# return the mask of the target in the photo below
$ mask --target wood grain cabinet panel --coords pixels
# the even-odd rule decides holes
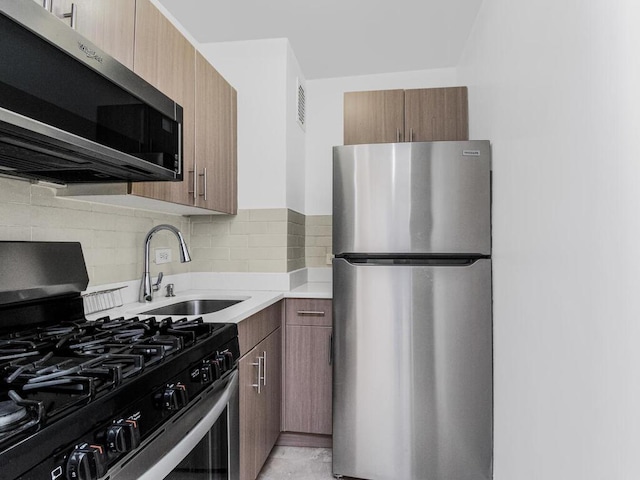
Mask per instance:
[[[349,92],[344,95],[344,145],[357,144],[397,142],[403,141],[404,123],[404,90],[385,90],[380,91]]]
[[[193,186],[188,173],[195,170],[195,66],[195,48],[149,0],[136,0],[136,24],[134,70],[139,75],[183,107],[183,166],[184,180],[180,182],[139,182],[131,184],[130,189],[132,194],[185,205],[194,205]]]
[[[129,68],[133,70],[134,48],[135,2],[130,0],[52,0],[52,13],[66,23],[71,23],[71,12],[74,7],[76,11],[74,27],[78,32],[107,53]],[[41,0],[36,2],[42,4]]]
[[[285,332],[285,344],[283,416],[283,431],[308,434],[331,435],[332,431],[332,367],[331,363],[332,329],[331,300],[321,299],[286,299]]]
[[[196,169],[197,193],[196,206],[224,213],[237,214],[237,93],[199,52],[196,56],[196,85],[195,89],[197,101],[196,108]]]
[[[468,100],[467,87],[452,87],[450,88],[415,89],[405,91],[404,107],[405,113],[405,133],[408,141],[433,141],[468,140]]]
[[[136,29],[136,54],[134,63],[136,72],[180,104],[184,111],[183,136],[183,172],[184,178],[182,182],[148,182],[132,184],[131,190],[133,194],[229,214],[237,214],[237,93],[216,70],[148,0],[137,0]]]
[[[344,94],[344,144],[387,143],[400,142],[425,141],[468,140],[468,95],[466,87],[449,87],[422,89],[370,91],[364,92],[348,92]]]
[[[273,447],[280,433],[281,420],[282,364],[282,303],[280,302],[244,320],[238,325],[240,346],[242,356],[239,361],[239,375],[240,387],[239,391],[240,411],[240,480],[255,480]]]
[[[126,185],[128,194],[228,214],[237,214],[237,94],[235,90],[160,11],[148,0],[53,0],[53,13],[67,23],[71,20],[62,17],[75,5],[76,13],[75,27],[78,31],[183,107],[183,182],[137,182]]]

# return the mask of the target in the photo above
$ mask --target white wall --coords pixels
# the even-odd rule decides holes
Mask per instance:
[[[306,163],[306,215],[332,215],[332,147],[343,144],[343,96],[345,92],[389,89],[443,87],[456,85],[456,69],[440,69],[409,72],[315,80],[307,81],[307,120]]]
[[[287,206],[287,99],[286,95],[288,48],[288,40],[284,39],[201,44],[199,50],[238,92],[238,209],[271,208],[283,208]]]
[[[301,213],[305,213],[305,143],[306,139],[305,130],[301,128],[297,121],[297,83],[299,79],[301,85],[305,87],[305,79],[294,53],[288,41],[287,43],[287,62],[286,95],[287,100],[286,109],[286,134],[287,156],[286,166],[287,172],[286,191],[286,199],[287,207]]]
[[[306,81],[287,39],[201,44],[198,49],[238,91],[238,201],[240,209],[261,208],[290,208],[306,215],[331,215],[332,147],[343,143],[343,93],[349,91],[406,88],[421,88],[457,85],[455,68]],[[299,77],[306,88],[307,124],[303,131],[296,122],[296,81]]]
[[[637,48],[640,44],[639,7],[631,0],[581,2],[485,0],[459,66],[460,83],[469,85],[471,138],[489,138],[493,143],[494,193],[493,227],[495,364],[495,480],[634,480],[640,478],[640,259],[640,163],[637,144],[640,137],[640,63]]]

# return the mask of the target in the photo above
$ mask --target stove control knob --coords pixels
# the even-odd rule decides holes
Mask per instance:
[[[84,444],[75,448],[68,458],[66,468],[66,477],[70,480],[96,480],[104,475],[106,471],[106,457],[103,447],[99,445],[92,445]]]
[[[227,361],[228,369],[232,369],[234,364],[234,360],[233,353],[227,350],[228,351],[223,352]]]
[[[106,439],[107,447],[111,452],[125,453],[133,450],[140,444],[140,433],[137,421],[129,419],[128,420],[116,422],[107,429]]]
[[[216,360],[203,360],[199,370],[198,369],[197,381],[203,384],[207,384],[213,382],[219,378],[220,374],[218,363]]]
[[[231,369],[233,365],[233,355],[230,351],[225,351],[217,354],[216,359],[220,365],[223,373]]]
[[[188,397],[185,385],[179,383],[171,385],[168,385],[165,389],[162,396],[162,408],[169,411],[175,411],[180,409],[186,405],[188,401]]]

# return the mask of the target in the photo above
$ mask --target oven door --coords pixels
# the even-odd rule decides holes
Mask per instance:
[[[133,453],[111,469],[105,477],[111,480],[151,480],[170,479],[239,480],[239,413],[238,374],[236,370],[220,384],[216,383],[202,393],[168,423],[162,427]]]

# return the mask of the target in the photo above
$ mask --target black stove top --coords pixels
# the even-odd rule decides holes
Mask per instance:
[[[201,318],[104,318],[94,321],[87,321],[82,314],[80,289],[86,288],[79,273],[61,281],[52,279],[46,268],[30,265],[29,282],[38,285],[24,294],[9,292],[0,279],[0,450],[1,478],[52,478],[57,479],[100,478],[110,466],[135,448],[202,391],[226,376],[235,368],[239,353],[236,324],[208,324]],[[52,249],[52,244],[11,242],[0,242],[0,265],[7,251]],[[78,244],[70,262],[83,263],[70,269],[77,272],[85,270]],[[23,302],[15,302],[20,297],[28,298]]]

